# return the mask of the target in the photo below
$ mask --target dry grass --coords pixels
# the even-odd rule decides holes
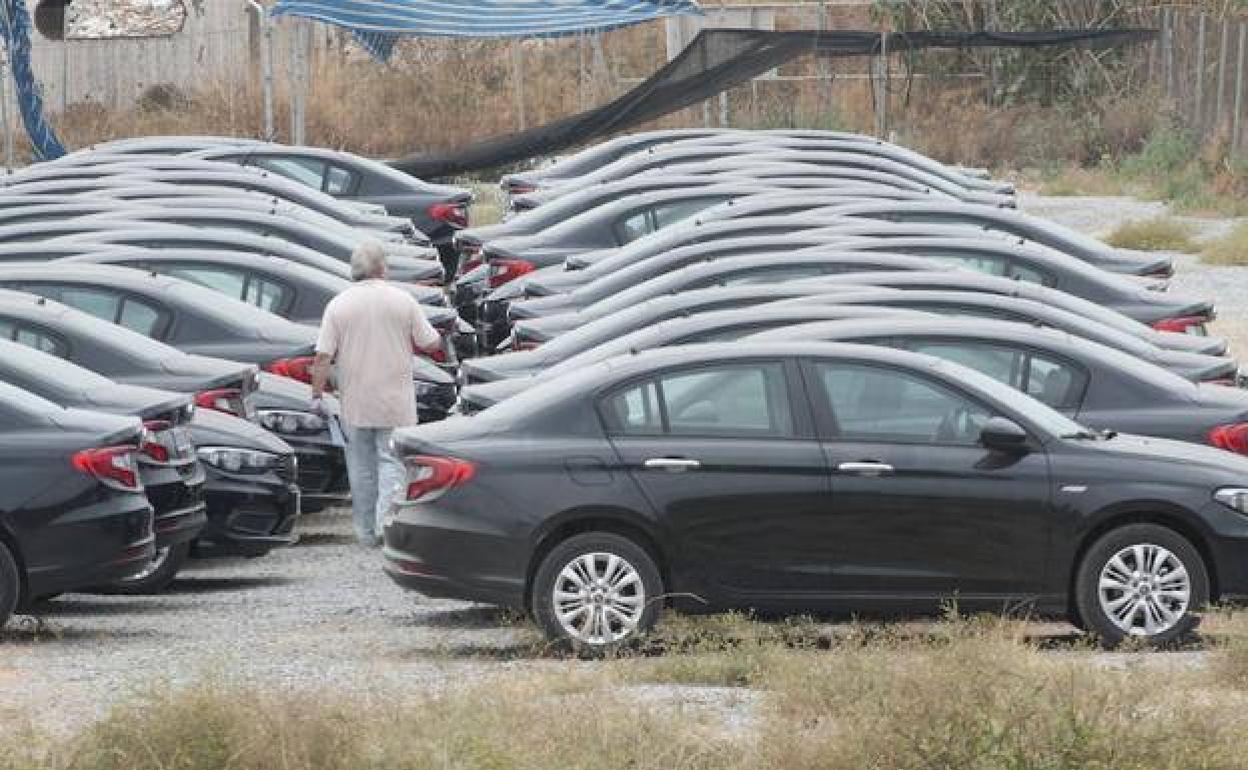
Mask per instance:
[[[1162,654],[1129,654],[1108,660],[1088,647],[1046,653],[1027,639],[1034,626],[995,618],[932,623],[921,635],[851,624],[832,637],[808,621],[761,625],[739,616],[676,620],[659,635],[677,646],[659,658],[616,659],[595,664],[555,661],[533,676],[516,672],[438,694],[385,690],[354,700],[329,691],[262,689],[213,677],[182,688],[160,685],[133,698],[69,741],[56,742],[8,722],[0,725],[0,770],[256,770],[457,769],[526,770],[604,768],[718,770],[942,770],[1163,768],[1169,770],[1242,768],[1248,753],[1248,724],[1241,717],[1248,684],[1248,617],[1217,612],[1208,624],[1216,633],[1204,666],[1192,666]],[[756,697],[724,697],[718,710],[682,705],[685,691],[671,682],[747,687]],[[641,698],[631,685],[659,681],[666,696]]]
[[[1199,247],[1193,238],[1195,231],[1193,227],[1172,217],[1160,216],[1149,219],[1129,221],[1117,227],[1105,240],[1114,247],[1149,251],[1175,251],[1189,253],[1198,251]]]
[[[1230,233],[1207,244],[1202,253],[1204,261],[1214,264],[1239,266],[1248,265],[1248,223],[1240,223]]]

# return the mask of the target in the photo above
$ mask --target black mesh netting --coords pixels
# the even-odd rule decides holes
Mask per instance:
[[[528,130],[492,138],[463,149],[444,154],[408,156],[392,163],[396,168],[420,178],[435,178],[490,168],[556,152],[595,138],[624,130],[697,103],[805,54],[835,57],[877,54],[884,42],[880,33],[865,31],[772,31],[716,29],[703,31],[676,58],[628,93],[603,106]],[[1018,33],[920,31],[891,33],[886,43],[889,51],[900,52],[931,48],[1035,47],[1079,44],[1106,47],[1152,39],[1156,31],[1143,29],[1100,29],[1096,30],[1059,30]]]

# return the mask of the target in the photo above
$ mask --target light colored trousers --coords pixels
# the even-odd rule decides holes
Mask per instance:
[[[375,546],[382,535],[382,521],[384,515],[399,494],[407,474],[402,463],[391,451],[390,444],[392,428],[355,428],[343,425],[347,441],[345,451],[351,492],[355,531],[360,543]]]

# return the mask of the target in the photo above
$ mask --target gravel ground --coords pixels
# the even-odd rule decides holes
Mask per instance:
[[[38,617],[17,617],[0,636],[0,726],[30,721],[67,730],[92,720],[118,699],[158,681],[187,682],[205,675],[223,674],[245,682],[299,686],[316,684],[358,694],[390,685],[410,690],[446,688],[488,674],[562,664],[532,658],[533,630],[496,611],[457,602],[424,599],[395,587],[380,571],[380,553],[353,545],[347,512],[339,510],[308,516],[300,523],[303,543],[260,559],[198,562],[165,595],[155,597],[65,596],[41,606]],[[1222,315],[1214,331],[1248,341],[1248,269],[1203,267],[1190,257],[1182,256],[1172,291],[1214,298]],[[1099,235],[1125,220],[1147,218],[1163,212],[1163,205],[1116,198],[1023,198],[1023,209]],[[739,692],[719,693],[713,688],[638,687],[638,701],[730,710],[738,718],[750,718],[733,710],[743,697]],[[1161,664],[1197,665],[1199,652],[1156,657]],[[1222,233],[1230,224],[1212,220],[1193,220],[1206,238]],[[1070,629],[1039,626],[1039,633],[1059,636]],[[1127,658],[1106,656],[1108,665],[1117,665]]]

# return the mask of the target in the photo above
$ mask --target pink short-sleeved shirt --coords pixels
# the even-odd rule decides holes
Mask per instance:
[[[360,428],[393,428],[417,424],[412,359],[414,348],[432,349],[441,338],[428,321],[416,299],[401,289],[379,280],[366,280],[353,285],[329,302],[324,313],[316,350],[334,359],[343,420],[348,426]]]

